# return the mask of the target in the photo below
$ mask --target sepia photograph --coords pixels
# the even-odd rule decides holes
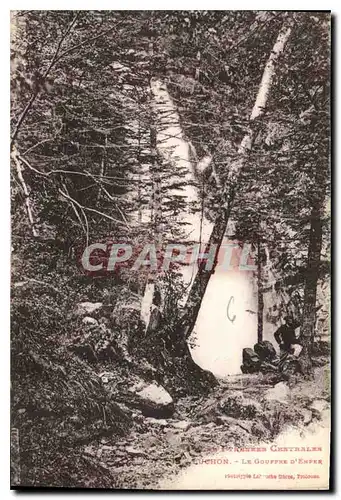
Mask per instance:
[[[47,488],[107,490],[181,491],[268,490],[330,490],[331,370],[331,11],[237,10],[12,10],[10,14],[10,135],[11,287],[10,363],[11,377],[10,489]]]

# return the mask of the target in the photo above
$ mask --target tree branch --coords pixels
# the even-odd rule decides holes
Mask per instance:
[[[57,57],[63,43],[70,32],[74,26],[78,18],[80,13],[78,11],[64,34],[61,38],[57,46],[57,48],[48,67],[45,72],[42,76],[41,81],[42,85],[44,83],[52,68],[57,61]],[[34,92],[19,118],[13,134],[11,140],[11,147],[12,147],[17,136],[19,132],[20,128],[26,117],[33,104],[40,92],[42,86],[40,85],[35,92]]]
[[[35,227],[35,223],[29,197],[29,191],[26,183],[22,174],[22,170],[20,161],[17,155],[16,149],[13,149],[11,156],[13,159],[16,167],[17,175],[25,197],[25,203],[28,217],[31,227],[33,236],[36,237],[39,235]]]
[[[89,211],[95,213],[104,217],[112,221],[117,223],[122,224],[122,221],[114,218],[104,213],[92,208],[83,206],[69,195],[65,193],[60,189],[59,188],[59,193],[63,196],[70,201],[71,201],[77,205],[80,209]],[[130,228],[128,224],[126,222],[127,227]]]

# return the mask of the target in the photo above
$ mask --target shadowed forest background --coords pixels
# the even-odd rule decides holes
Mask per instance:
[[[219,419],[222,413],[236,419],[257,421],[258,404],[232,402],[228,380],[223,383],[193,360],[191,350],[201,340],[196,335],[206,291],[213,288],[218,276],[202,262],[190,280],[180,265],[157,275],[123,266],[111,273],[86,274],[79,263],[83,250],[90,243],[128,243],[138,248],[152,241],[160,250],[168,243],[203,243],[221,245],[224,239],[250,245],[258,269],[248,277],[256,296],[255,342],[266,338],[266,327],[273,331],[289,313],[301,324],[302,351],[296,384],[312,384],[316,369],[328,364],[329,342],[330,225],[329,195],[330,191],[330,17],[329,13],[261,11],[17,11],[11,13],[11,218],[12,222],[11,367],[12,395],[12,483],[28,486],[130,487],[130,475],[120,477],[99,455],[88,451],[91,444],[126,439],[123,450],[141,462],[141,454],[129,450],[129,435],[149,432],[147,419],[181,418],[192,418],[207,426],[211,409],[219,403],[218,427],[239,425]],[[280,432],[283,418],[294,422],[307,415],[302,411],[271,406],[262,408],[259,426],[225,434],[233,443],[272,438]],[[273,374],[259,380],[249,375],[230,382],[244,389],[260,383],[268,387],[282,380]],[[186,455],[181,454],[174,467],[186,466]],[[108,253],[97,254],[97,262],[107,262]],[[150,485],[148,472],[140,485]],[[167,446],[150,441],[150,446]],[[212,425],[205,432],[215,434]]]

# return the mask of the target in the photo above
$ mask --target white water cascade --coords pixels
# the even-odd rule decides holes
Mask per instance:
[[[190,339],[195,344],[191,349],[193,360],[203,368],[209,370],[218,377],[223,378],[229,375],[241,373],[240,366],[242,362],[242,348],[251,347],[257,342],[257,290],[255,284],[255,277],[253,271],[240,270],[238,265],[234,265],[231,270],[222,270],[217,266],[216,271],[211,277],[203,299],[197,321]],[[223,244],[228,242],[227,238]]]
[[[231,374],[240,373],[242,351],[243,347],[252,347],[257,340],[257,305],[255,279],[252,271],[239,271],[239,263],[238,250],[234,249],[232,256],[232,270],[221,270],[217,268],[210,280],[203,300],[195,328],[190,338],[191,351],[194,361],[203,368],[212,371],[217,377],[224,377]],[[188,206],[199,198],[195,186],[194,172],[189,153],[189,145],[185,139],[181,128],[179,116],[165,84],[154,80],[152,87],[155,109],[159,118],[158,127],[158,149],[166,158],[176,164],[187,182],[185,189],[168,191],[172,194],[185,196]],[[178,220],[187,224],[187,241],[208,242],[213,225],[206,218],[201,222],[201,213],[195,213],[183,212]],[[189,291],[191,282],[194,278],[196,271],[195,266],[182,266],[183,279]],[[230,300],[229,314],[236,317],[232,323],[228,318],[227,309]],[[178,243],[186,243],[186,239]],[[227,237],[223,244],[228,242]]]

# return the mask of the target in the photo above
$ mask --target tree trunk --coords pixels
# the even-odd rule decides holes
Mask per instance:
[[[138,190],[138,211],[137,220],[139,225],[143,224],[142,223],[142,186],[141,165],[141,128],[140,117],[138,117],[138,122],[137,143],[137,164],[139,169]],[[139,104],[140,106],[140,101]]]
[[[283,50],[288,39],[291,33],[291,28],[285,24],[280,31],[265,67],[255,103],[250,116],[250,126],[239,147],[237,160],[231,163],[228,175],[228,187],[226,191],[226,208],[219,214],[215,223],[210,237],[209,244],[217,245],[216,256],[218,252],[224,237],[237,186],[238,177],[244,165],[248,154],[251,149],[257,130],[257,121],[264,113],[275,73],[275,64]],[[214,273],[217,262],[215,261],[211,270],[207,270],[204,261],[199,265],[197,274],[189,294],[186,304],[184,313],[176,329],[178,334],[182,331],[185,338],[189,337],[195,325],[201,305],[210,277]]]
[[[311,354],[314,337],[316,317],[316,303],[317,287],[319,275],[320,258],[322,245],[322,223],[321,219],[322,203],[314,205],[311,214],[310,233],[308,255],[304,295],[303,312],[303,318],[301,330],[301,336],[303,347],[301,355],[302,365],[302,369],[304,373],[308,373],[311,369]]]
[[[103,182],[103,180],[105,172],[105,166],[106,160],[105,162],[107,151],[107,134],[105,134],[104,139],[104,145],[102,151],[101,167],[100,171],[99,180],[99,184],[97,196],[97,205],[98,205],[101,198],[101,194]]]
[[[150,125],[150,142],[151,164],[150,168],[152,184],[151,215],[151,219],[153,230],[153,237],[154,235],[157,250],[159,250],[161,245],[161,232],[160,228],[161,212],[161,188],[160,175],[157,163],[157,133],[155,124]],[[154,297],[156,290],[155,282],[156,277],[148,276],[141,304],[141,315],[146,324],[146,332],[148,332],[149,324],[151,317],[153,306]]]
[[[262,342],[263,338],[263,320],[264,304],[263,291],[262,268],[262,248],[260,238],[258,238],[257,245],[257,292],[258,298],[257,321],[257,342]]]
[[[161,184],[160,173],[157,161],[157,115],[154,109],[151,114],[150,135],[150,156],[151,154],[150,170],[152,185],[151,210],[151,220],[155,241],[157,245],[157,250],[159,250],[161,246],[161,230],[160,226],[161,220]],[[152,279],[148,276],[141,304],[141,316],[146,324],[146,334],[149,330],[149,326],[152,314],[154,298],[156,290],[155,284],[156,276]],[[154,100],[152,85],[152,64],[149,71],[149,83],[150,81],[149,91],[151,108],[153,109],[153,98]],[[150,39],[148,49],[149,55],[153,62],[154,50],[154,41]]]

